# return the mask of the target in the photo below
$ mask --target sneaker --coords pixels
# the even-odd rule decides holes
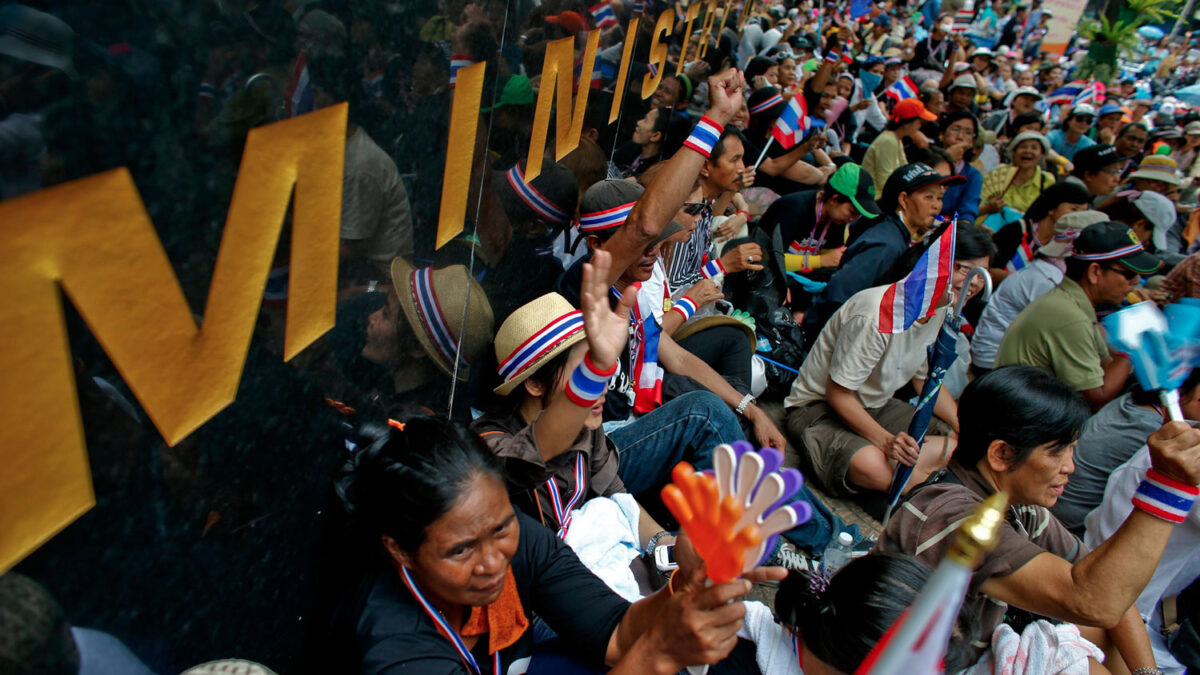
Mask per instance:
[[[768,560],[766,565],[783,567],[789,570],[812,572],[819,570],[819,564],[795,548],[791,543],[781,540],[780,545]]]

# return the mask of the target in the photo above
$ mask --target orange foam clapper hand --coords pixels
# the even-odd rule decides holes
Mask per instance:
[[[743,508],[733,496],[720,497],[717,481],[712,475],[696,472],[688,462],[680,462],[672,471],[673,483],[663,488],[662,495],[663,502],[687,533],[694,549],[705,562],[707,576],[713,583],[726,583],[739,577],[742,573],[747,552],[752,551],[761,543],[762,537],[757,524],[749,524],[737,529],[743,514]]]

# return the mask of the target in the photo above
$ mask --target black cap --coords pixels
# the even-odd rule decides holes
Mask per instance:
[[[1074,243],[1072,257],[1079,260],[1094,262],[1114,261],[1139,274],[1150,274],[1158,270],[1162,263],[1158,259],[1146,252],[1136,234],[1125,224],[1111,221],[1094,224],[1084,229]]]
[[[966,178],[958,175],[944,176],[926,164],[917,162],[904,165],[895,170],[886,181],[881,200],[885,210],[894,210],[898,203],[898,198],[900,194],[914,191],[929,185],[940,184],[948,187],[961,184],[966,182]]]
[[[1097,173],[1107,166],[1123,161],[1115,147],[1107,144],[1096,144],[1076,151],[1074,158],[1074,175],[1081,176],[1086,172]]]

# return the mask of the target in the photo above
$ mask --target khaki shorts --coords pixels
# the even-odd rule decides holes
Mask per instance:
[[[815,402],[788,410],[786,420],[787,433],[800,452],[809,469],[824,488],[832,493],[844,495],[858,492],[857,488],[848,483],[847,476],[851,460],[855,453],[872,443],[847,428],[838,415],[825,402]],[[873,419],[892,434],[907,431],[916,409],[908,403],[897,399],[889,399],[884,406],[867,410]],[[944,422],[934,417],[926,436],[948,435],[950,429]]]

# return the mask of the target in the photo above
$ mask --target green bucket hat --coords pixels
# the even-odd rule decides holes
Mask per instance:
[[[830,177],[828,183],[830,187],[850,200],[861,215],[870,218],[878,217],[882,213],[875,201],[875,188],[873,179],[860,165],[848,162],[839,167]]]

